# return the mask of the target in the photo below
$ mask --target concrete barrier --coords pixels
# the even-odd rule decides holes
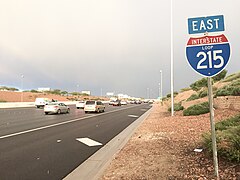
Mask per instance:
[[[13,108],[28,107],[35,107],[35,102],[6,102],[4,103],[0,103],[0,108]],[[70,105],[75,104],[78,102],[76,101],[60,101],[62,102],[66,104],[66,105]]]
[[[13,108],[28,107],[33,107],[35,106],[35,102],[2,102],[4,103],[0,103],[0,109],[3,108]],[[57,101],[60,102],[65,103],[67,105],[74,105],[79,101]],[[105,104],[109,103],[109,101],[101,101]]]

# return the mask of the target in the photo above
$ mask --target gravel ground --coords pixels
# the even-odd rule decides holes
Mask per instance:
[[[201,138],[203,133],[210,131],[209,114],[206,114],[198,116],[182,116],[182,112],[176,112],[174,117],[171,117],[166,105],[154,104],[151,112],[149,116],[140,126],[123,149],[117,154],[100,179],[102,180],[117,179],[166,179],[195,179],[199,180],[210,179],[214,179],[214,171],[212,159],[212,156],[207,153],[205,149],[201,152],[194,152],[194,148],[202,148]],[[240,180],[240,165],[231,163],[219,158],[219,171],[220,179],[227,180],[225,179]],[[237,111],[229,110],[215,110],[215,122],[217,122],[240,113]]]

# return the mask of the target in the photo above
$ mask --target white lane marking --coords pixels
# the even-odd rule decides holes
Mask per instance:
[[[31,129],[24,131],[19,132],[6,135],[2,136],[0,136],[0,139],[2,139],[15,136],[24,134],[36,131],[45,129],[53,127],[62,125],[78,121],[85,119],[87,119],[95,116],[99,116],[103,115],[108,114],[119,111],[132,108],[137,107],[135,106],[131,106],[133,107],[129,107],[113,110],[114,111],[105,112],[101,114],[94,115],[80,118],[75,119],[63,122],[50,125],[46,126],[44,126],[37,128]]]
[[[135,118],[139,117],[140,116],[133,115],[129,115],[127,116]]]
[[[40,130],[49,128],[57,126],[66,124],[77,121],[84,119],[90,118],[94,116],[86,116],[88,117],[78,118],[80,119],[75,119],[63,122],[50,125],[41,127],[28,130],[24,131],[11,134],[2,136],[1,135],[0,139],[2,139],[10,137],[19,135],[24,134],[31,132],[37,131]]]
[[[98,146],[103,145],[103,144],[93,140],[89,138],[77,138],[76,140],[88,146],[92,146],[90,147],[94,146]]]

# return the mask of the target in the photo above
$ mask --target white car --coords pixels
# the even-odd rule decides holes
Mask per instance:
[[[76,103],[76,108],[79,109],[84,109],[85,103],[85,101],[78,101],[80,102]]]
[[[85,104],[84,109],[85,113],[92,112],[104,112],[105,110],[105,105],[100,101],[89,100],[85,102]]]
[[[36,98],[35,101],[35,106],[38,108],[43,107],[49,103],[52,102],[49,98]]]
[[[124,101],[119,102],[122,104],[120,105],[127,105],[127,103],[128,102]]]
[[[114,101],[112,100],[110,100],[109,103],[109,105],[113,105]]]
[[[54,114],[68,113],[70,112],[70,108],[68,106],[63,103],[51,103],[49,104],[44,106],[44,110],[45,114],[53,113]]]

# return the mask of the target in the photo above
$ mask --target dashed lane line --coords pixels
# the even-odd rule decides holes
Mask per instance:
[[[133,115],[129,115],[127,116],[135,118],[139,117],[140,116]]]
[[[19,132],[6,135],[2,136],[0,136],[0,140],[1,139],[7,138],[20,135],[32,132],[41,130],[54,127],[66,124],[71,123],[85,119],[91,118],[92,117],[99,116],[112,113],[115,112],[127,109],[129,109],[137,107],[138,106],[130,106],[132,107],[128,107],[115,110],[107,112],[100,114],[84,117],[71,120],[63,122],[50,125],[40,127],[36,128],[23,131]]]
[[[76,140],[86,145],[91,147],[94,146],[100,146],[104,144],[101,143],[96,141],[89,138],[77,138]]]

